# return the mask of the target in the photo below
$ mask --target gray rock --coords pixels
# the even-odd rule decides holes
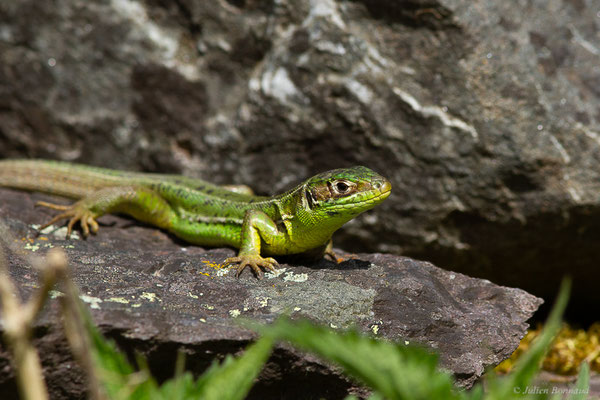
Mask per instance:
[[[225,183],[248,183],[262,193],[273,193],[321,170],[362,163],[388,176],[394,185],[393,196],[373,213],[348,226],[337,242],[346,248],[397,253],[428,260],[445,267],[552,297],[564,273],[574,276],[573,310],[587,314],[587,304],[600,302],[597,237],[600,231],[600,69],[600,18],[593,0],[516,2],[439,0],[394,2],[370,0],[336,2],[332,0],[230,1],[220,2],[116,0],[90,3],[82,0],[47,2],[4,0],[0,10],[0,156],[31,156],[57,158],[120,168],[183,172]]]
[[[339,264],[324,260],[314,263],[283,264],[279,274],[258,281],[248,270],[238,279],[221,267],[225,258],[234,255],[233,249],[205,249],[179,242],[161,231],[115,216],[102,217],[99,234],[87,240],[64,240],[64,227],[34,239],[32,224],[44,221],[52,212],[33,208],[34,202],[47,196],[0,188],[0,219],[7,222],[22,251],[9,254],[10,270],[23,296],[29,296],[36,284],[36,274],[22,257],[29,252],[43,253],[49,247],[61,246],[67,250],[73,279],[80,288],[83,300],[90,306],[94,319],[106,335],[114,339],[128,352],[139,351],[147,356],[153,371],[161,380],[172,376],[177,349],[186,351],[188,368],[199,373],[214,359],[241,349],[256,336],[235,322],[238,316],[269,323],[286,311],[294,318],[306,318],[341,330],[352,326],[381,338],[426,346],[440,352],[441,366],[453,372],[459,385],[469,388],[485,369],[497,364],[513,353],[528,326],[526,322],[543,301],[522,290],[498,286],[490,282],[443,270],[429,263],[389,254],[359,254],[341,253],[345,260]],[[365,391],[340,375],[338,370],[313,357],[280,345],[275,351],[252,394],[252,398],[279,398],[284,394],[294,394],[293,398],[339,398],[348,393]],[[52,302],[37,324],[37,339],[54,399],[82,397],[82,375],[71,359],[57,324],[59,319],[56,300]],[[7,393],[13,382],[4,348],[0,353],[0,391]]]

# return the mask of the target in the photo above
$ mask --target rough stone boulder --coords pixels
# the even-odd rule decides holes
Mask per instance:
[[[575,278],[571,310],[589,319],[587,305],[600,302],[599,280],[600,182],[600,20],[595,0],[536,0],[532,2],[435,0],[384,1],[380,0],[235,0],[218,2],[137,0],[40,2],[35,0],[3,0],[0,9],[0,157],[31,156],[61,159],[136,170],[177,171],[226,183],[248,183],[260,192],[271,194],[287,187],[289,183],[328,169],[362,163],[386,175],[394,185],[393,196],[367,218],[359,219],[341,234],[337,243],[363,251],[393,252],[434,262],[438,265],[506,285],[520,287],[549,299],[554,295],[565,272]]]
[[[459,385],[468,387],[481,375],[486,367],[496,365],[513,352],[528,326],[526,322],[542,301],[522,290],[498,286],[491,282],[440,269],[429,263],[387,254],[341,254],[345,260],[338,264],[324,260],[310,264],[283,264],[279,272],[258,280],[247,270],[239,279],[221,266],[224,259],[234,254],[232,249],[205,249],[180,242],[157,229],[139,225],[130,220],[114,216],[103,217],[100,232],[87,240],[64,240],[64,227],[34,238],[32,226],[47,219],[52,211],[33,208],[34,201],[49,197],[0,188],[0,219],[6,222],[22,250],[10,254],[10,272],[25,297],[33,291],[36,284],[36,273],[25,263],[23,255],[32,252],[42,253],[49,247],[61,246],[67,250],[73,278],[80,288],[83,300],[90,306],[94,319],[106,335],[113,338],[130,353],[135,349],[147,355],[152,369],[160,379],[172,375],[177,348],[184,348],[189,368],[200,373],[213,358],[241,349],[256,336],[236,323],[237,316],[269,323],[283,312],[341,329],[353,326],[379,337],[396,341],[422,344],[439,352],[442,366],[453,372]],[[288,392],[295,396],[338,398],[350,391],[360,390],[327,364],[283,345],[276,349],[253,392],[254,398],[276,398]],[[82,374],[70,358],[59,328],[56,301],[52,302],[37,324],[36,338],[54,398],[82,397]],[[0,357],[0,392],[5,393],[14,389],[6,351],[2,349]]]

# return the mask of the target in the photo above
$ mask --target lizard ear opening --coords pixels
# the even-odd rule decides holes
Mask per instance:
[[[313,197],[311,192],[307,189],[306,191],[305,189],[305,198],[306,198],[309,209],[313,210],[315,205],[315,201]]]

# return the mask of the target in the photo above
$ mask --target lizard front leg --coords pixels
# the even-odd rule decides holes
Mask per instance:
[[[278,264],[276,260],[270,257],[264,258],[260,255],[261,245],[262,241],[271,243],[281,237],[282,233],[278,231],[276,224],[267,214],[259,210],[248,210],[245,215],[241,230],[240,249],[237,257],[232,257],[225,260],[226,265],[233,264],[239,264],[236,275],[239,276],[244,269],[249,266],[255,273],[259,279],[263,277],[261,267],[268,270],[273,271]]]
[[[155,192],[145,187],[127,186],[116,186],[101,189],[82,199],[68,206],[42,202],[35,203],[37,205],[63,211],[39,228],[41,230],[58,221],[68,219],[67,239],[69,238],[74,225],[79,221],[85,238],[91,232],[96,233],[99,228],[96,219],[103,215],[111,213],[125,213],[140,221],[145,222],[159,227],[168,229],[174,216],[174,212],[165,199]]]

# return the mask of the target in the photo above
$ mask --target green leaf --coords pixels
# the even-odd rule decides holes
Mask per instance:
[[[540,369],[541,362],[556,335],[557,335],[561,327],[562,315],[567,305],[570,291],[571,283],[570,279],[565,278],[562,282],[558,297],[541,334],[533,343],[530,349],[525,353],[521,357],[516,363],[513,372],[502,378],[495,377],[491,375],[489,380],[487,400],[497,399],[502,400],[514,398],[523,399],[523,394],[528,386]],[[547,398],[547,395],[542,397]]]
[[[476,384],[470,391],[465,393],[465,397],[466,397],[470,400],[482,400],[486,398],[485,393],[481,384]]]
[[[123,353],[119,351],[114,342],[105,339],[93,322],[90,314],[85,306],[80,302],[80,315],[88,335],[90,341],[92,357],[98,378],[106,391],[109,399],[114,400],[140,400],[161,399],[157,384],[150,374],[148,368],[143,368],[137,372],[128,361]]]
[[[196,382],[192,374],[188,372],[179,374],[174,378],[165,382],[160,388],[160,398],[171,400],[180,400],[193,399],[193,394],[196,390]]]
[[[568,400],[585,400],[589,397],[589,392],[590,370],[589,365],[586,361],[581,364],[580,370],[577,381],[575,385],[572,389],[572,393]]]
[[[437,369],[437,357],[424,349],[371,338],[353,331],[345,332],[337,332],[325,327],[315,326],[307,321],[292,323],[286,319],[282,319],[269,327],[254,327],[264,333],[290,342],[299,348],[313,352],[328,360],[333,361],[344,369],[346,373],[375,390],[375,394],[379,394],[388,399],[458,399],[464,397],[453,387],[453,381],[450,375]]]
[[[231,400],[244,399],[269,356],[273,345],[273,340],[270,336],[265,336],[253,344],[247,347],[243,355],[237,358],[228,355],[221,364],[214,362],[211,366],[199,379],[194,389],[188,392],[188,398],[193,399],[200,398],[204,400]]]

